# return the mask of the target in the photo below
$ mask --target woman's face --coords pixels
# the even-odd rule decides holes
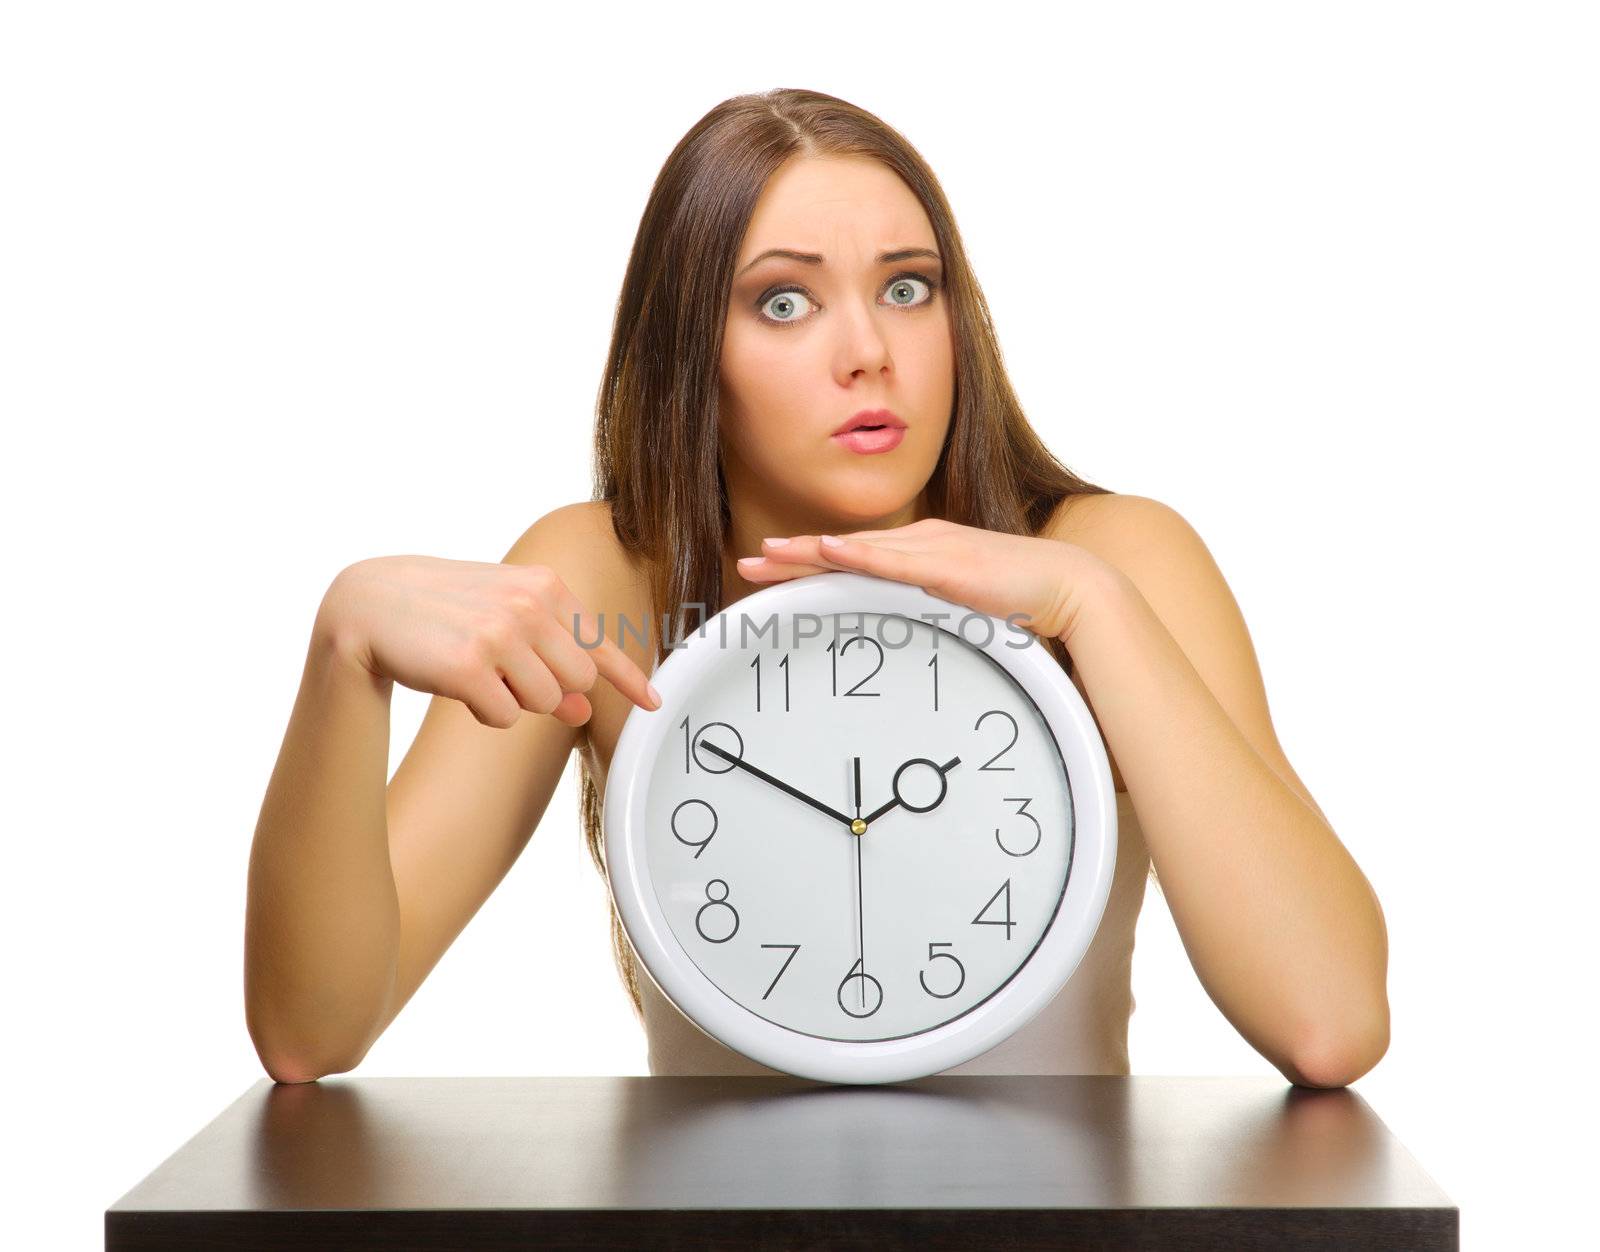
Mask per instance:
[[[724,471],[734,499],[760,499],[784,509],[847,519],[878,519],[902,509],[918,495],[932,474],[950,424],[954,395],[954,350],[935,236],[922,204],[894,172],[871,159],[803,157],[786,163],[772,176],[753,214],[736,262],[720,363],[721,437]],[[858,412],[888,409],[905,427],[898,444],[887,451],[861,451],[833,433]],[[761,257],[772,248],[819,256],[812,264],[789,257]],[[923,254],[882,260],[881,254],[921,249]],[[872,447],[870,434],[855,442]]]

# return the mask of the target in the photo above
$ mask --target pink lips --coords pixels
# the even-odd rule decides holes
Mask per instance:
[[[861,411],[842,425],[831,437],[857,453],[868,454],[885,452],[897,446],[904,437],[905,424],[887,409]]]
[[[844,433],[831,436],[833,440],[858,453],[867,454],[886,452],[897,446],[904,437],[905,431],[903,427],[882,427],[874,429],[857,428]]]

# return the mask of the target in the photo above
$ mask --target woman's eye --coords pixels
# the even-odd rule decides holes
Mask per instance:
[[[788,289],[777,292],[763,300],[762,310],[767,319],[782,324],[799,320],[803,314],[796,306],[801,303],[810,304],[809,299],[796,289]]]
[[[915,284],[919,283],[928,288],[928,299],[932,298],[934,286],[931,280],[915,276],[901,276],[891,281],[889,288],[890,297],[895,303],[923,303],[927,301],[914,301],[915,293]],[[906,299],[902,302],[900,296],[906,295]]]
[[[786,326],[805,321],[806,307],[812,304],[811,298],[799,287],[790,286],[774,290],[764,295],[758,303],[758,308],[763,319],[775,325]],[[885,287],[889,303],[896,307],[907,308],[918,308],[930,302],[937,287],[933,280],[923,275],[907,274],[894,276]],[[918,283],[928,292],[921,300],[917,298]]]

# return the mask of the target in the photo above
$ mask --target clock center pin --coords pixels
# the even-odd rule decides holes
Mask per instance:
[[[855,818],[851,823],[850,828],[852,833],[859,836],[865,833],[867,828],[867,823],[859,818]]]

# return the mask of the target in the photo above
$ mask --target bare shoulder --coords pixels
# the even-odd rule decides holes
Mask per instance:
[[[1173,507],[1150,497],[1116,492],[1076,494],[1062,499],[1040,530],[1040,536],[1078,545],[1120,569],[1150,558],[1164,543],[1185,532],[1194,535],[1186,520]]]
[[[1232,594],[1208,545],[1187,518],[1172,506],[1151,497],[1119,493],[1096,493],[1070,497],[1059,505],[1040,533],[1081,547],[1128,578],[1171,627],[1178,613],[1191,614],[1203,604],[1221,616],[1238,616]]]
[[[636,563],[618,541],[611,520],[611,503],[604,501],[586,500],[558,506],[537,519],[522,533],[501,561],[514,564],[544,564],[555,570],[572,590],[594,608],[631,594],[642,584],[642,575]]]
[[[539,517],[522,533],[503,560],[509,563],[523,564],[540,562],[548,552],[557,551],[569,558],[575,557],[607,562],[614,558],[616,545],[610,522],[610,505],[603,501],[577,501],[554,508]]]

